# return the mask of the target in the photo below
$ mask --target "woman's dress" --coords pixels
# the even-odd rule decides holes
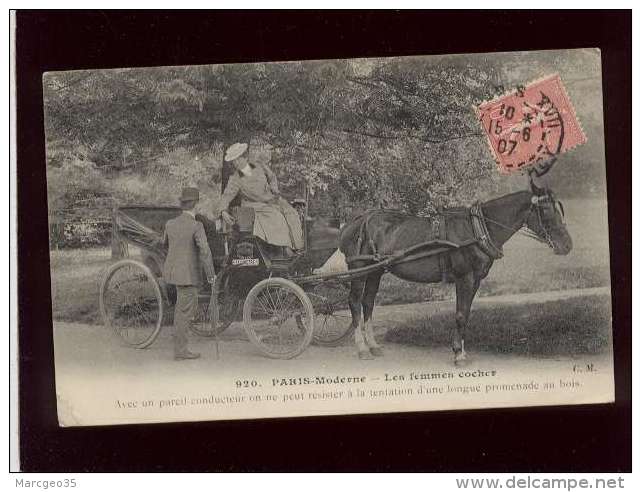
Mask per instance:
[[[236,196],[240,195],[243,207],[251,207],[255,210],[254,235],[273,245],[290,247],[295,250],[303,248],[302,230],[299,215],[293,207],[285,200],[274,193],[277,188],[276,178],[272,171],[265,165],[253,166],[251,175],[245,175],[239,172],[234,173],[230,178],[223,194],[216,205],[214,211],[215,217],[225,210]]]

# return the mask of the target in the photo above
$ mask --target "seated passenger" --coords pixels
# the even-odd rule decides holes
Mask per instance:
[[[276,176],[266,164],[250,163],[247,156],[248,145],[244,143],[235,143],[226,150],[225,161],[233,163],[237,172],[231,176],[221,197],[214,207],[214,217],[220,216],[229,224],[233,223],[233,219],[227,211],[229,204],[238,194],[242,198],[242,207],[251,207],[255,212],[254,230],[253,234],[270,244],[283,247],[287,253],[304,248],[301,223],[299,215],[293,207],[284,199],[280,195]]]

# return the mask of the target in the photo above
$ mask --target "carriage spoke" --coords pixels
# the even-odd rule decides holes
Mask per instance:
[[[336,346],[348,339],[353,330],[351,322],[351,316],[347,310],[346,300],[347,300],[348,291],[342,283],[329,281],[316,285],[308,294],[313,303],[317,319],[314,336],[314,343],[325,346]]]
[[[257,313],[265,315],[269,317],[271,316],[271,312],[266,310],[265,309],[261,307],[257,307],[256,311]]]
[[[276,290],[275,294],[277,299],[279,303],[279,306],[282,306],[283,302],[281,295],[281,294],[280,290]]]
[[[256,298],[258,302],[261,306],[264,312],[267,314],[271,313],[273,311],[266,306],[265,305],[261,297],[260,296]]]
[[[313,316],[311,305],[302,289],[288,280],[280,278],[264,280],[252,289],[245,304],[244,317],[246,330],[251,339],[263,353],[271,357],[282,358],[290,358],[301,352],[309,343],[313,335],[312,327],[306,319]],[[303,328],[299,328],[299,321]]]
[[[273,306],[274,312],[277,308],[277,304],[274,301],[271,294],[271,293],[269,286],[266,290],[267,295],[268,295],[271,302],[271,305]]]
[[[259,298],[264,300],[264,301],[267,305],[269,310],[273,310],[273,302],[269,294],[268,289],[266,289],[260,294]]]
[[[287,306],[288,311],[291,311],[295,314],[296,310],[295,304],[296,306],[298,300],[297,299],[293,294],[288,294],[286,306]]]
[[[111,326],[119,337],[129,345],[143,347],[151,343],[159,331],[162,320],[162,294],[155,278],[145,266],[132,260],[126,260],[115,264],[109,270],[101,288],[101,310],[105,323]]]

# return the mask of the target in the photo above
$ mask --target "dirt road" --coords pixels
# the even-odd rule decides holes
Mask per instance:
[[[377,337],[384,342],[385,356],[365,361],[357,359],[353,343],[334,348],[310,347],[296,359],[276,360],[265,358],[246,339],[241,323],[234,323],[220,338],[220,359],[215,359],[215,341],[191,336],[191,349],[202,353],[202,359],[178,362],[172,360],[171,328],[166,327],[152,346],[143,350],[136,350],[122,345],[111,331],[101,326],[54,322],[57,389],[60,421],[65,425],[245,418],[414,410],[592,402],[609,400],[612,396],[611,351],[583,357],[531,357],[468,349],[472,357],[465,368],[454,367],[450,345],[422,346],[386,341],[386,333],[403,323],[422,322],[432,316],[452,311],[452,302],[432,302],[407,305],[383,306],[376,309],[374,327]],[[493,311],[502,312],[501,306],[536,305],[579,298],[607,297],[607,287],[477,299],[476,306],[491,306]],[[358,401],[348,399],[345,385],[333,384],[314,385],[318,377],[333,380],[337,377],[352,377],[364,384],[349,387],[372,393]],[[525,393],[487,390],[495,384],[536,383],[554,382],[554,388]],[[413,375],[449,374],[447,381],[417,381]],[[251,401],[247,398],[272,392],[274,401]],[[419,387],[426,390],[444,392],[428,399],[417,393]],[[310,406],[309,400],[327,394]],[[227,399],[225,404],[213,403],[219,398]],[[389,389],[414,394],[389,393]],[[593,373],[586,374],[587,366],[595,368]],[[145,400],[151,407],[139,408]]]
[[[64,371],[76,366],[136,371],[165,371],[166,361],[171,361],[171,327],[165,327],[154,344],[147,349],[137,350],[124,346],[110,330],[102,326],[59,322],[54,322],[54,332],[57,369]],[[190,337],[190,348],[202,353],[202,358],[196,361],[180,362],[182,366],[206,368],[223,364],[225,368],[250,365],[255,369],[276,365],[322,367],[337,367],[342,360],[351,363],[355,357],[355,348],[351,342],[337,348],[326,348],[311,346],[293,362],[265,359],[248,341],[241,324],[237,322],[221,335],[219,347],[220,361],[215,360],[215,342],[211,339],[194,336]],[[402,323],[409,323],[415,320],[425,320],[438,313],[453,313],[453,301],[444,301],[375,307],[374,330],[379,339],[383,339],[388,330]],[[609,291],[608,287],[598,288],[477,298],[474,306],[500,306],[518,304],[538,303],[594,295],[606,295]],[[405,344],[387,343],[385,357],[374,361],[362,362],[371,366],[386,365],[388,360],[394,361],[411,359],[429,360],[431,364],[447,364],[451,362],[451,350],[449,346],[431,347],[413,347]],[[492,354],[473,354],[477,363],[488,361],[496,362],[497,356]],[[172,371],[177,370],[177,364],[170,365]]]

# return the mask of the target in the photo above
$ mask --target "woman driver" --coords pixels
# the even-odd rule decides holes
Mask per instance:
[[[222,195],[214,207],[214,216],[220,216],[230,225],[234,220],[227,211],[228,205],[236,196],[240,195],[243,207],[250,207],[255,210],[254,235],[271,244],[283,247],[288,254],[303,248],[302,228],[299,215],[289,203],[281,197],[276,176],[266,164],[251,163],[248,158],[248,143],[236,143],[227,148],[224,161],[233,163],[236,171],[230,178]]]

